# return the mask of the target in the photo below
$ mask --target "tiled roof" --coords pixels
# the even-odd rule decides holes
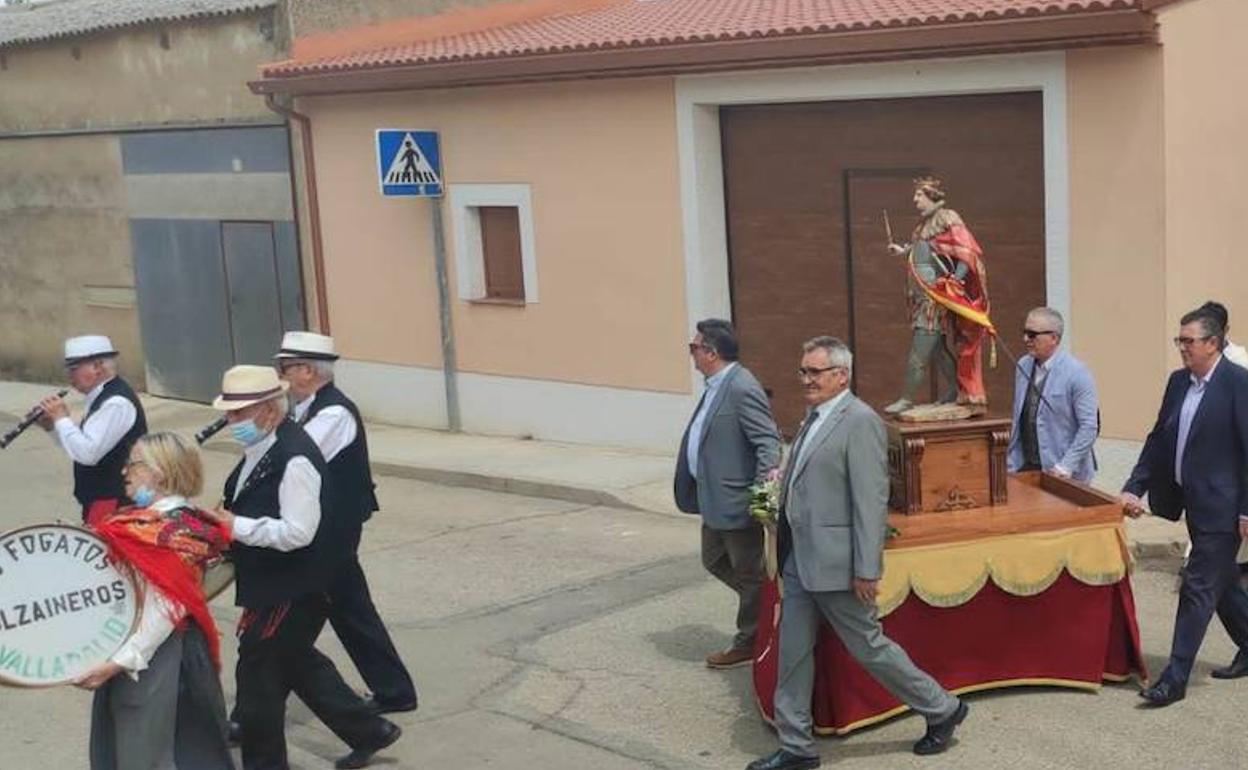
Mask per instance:
[[[276,78],[311,74],[562,53],[651,48],[686,44],[766,38],[782,38],[907,28],[949,26],[1127,10],[1142,10],[1144,0],[619,0],[601,7],[548,15],[541,18],[371,50],[352,51],[340,55],[278,62],[265,68],[265,77]]]
[[[0,48],[84,34],[97,31],[157,22],[223,15],[271,7],[277,4],[277,0],[53,0],[46,2],[0,7]]]

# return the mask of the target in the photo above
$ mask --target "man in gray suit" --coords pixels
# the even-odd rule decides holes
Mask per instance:
[[[710,668],[730,668],[752,662],[761,588],[765,578],[762,527],[749,515],[749,487],[780,465],[780,440],[765,392],[752,374],[738,362],[738,344],[730,322],[711,318],[697,323],[697,332],[688,349],[696,367],[706,378],[706,388],[682,439],[675,475],[674,494],[679,510],[702,515],[702,561],[708,571],[738,594],[737,632],[730,649],[711,653],[705,660]]]
[[[747,770],[794,770],[819,767],[821,762],[812,734],[811,704],[815,664],[813,653],[821,618],[829,623],[851,655],[884,687],[928,720],[926,735],[913,746],[916,755],[937,754],[947,749],[954,730],[966,717],[967,707],[911,662],[905,651],[883,634],[876,612],[875,603],[882,566],[889,489],[885,431],[879,416],[849,391],[853,355],[841,341],[821,335],[805,343],[799,373],[810,409],[791,450],[782,479],[779,551],[783,582],[783,600],[779,634],[779,666],[773,707],[781,749],[748,765]]]

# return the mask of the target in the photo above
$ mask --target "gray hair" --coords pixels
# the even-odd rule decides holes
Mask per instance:
[[[1032,309],[1028,314],[1028,318],[1034,317],[1043,320],[1051,327],[1050,331],[1055,331],[1059,338],[1064,334],[1064,321],[1062,315],[1057,310],[1043,306]]]
[[[320,380],[328,381],[332,380],[334,376],[334,361],[317,359],[318,360],[308,360],[307,362],[312,370]]]
[[[111,377],[118,375],[118,365],[116,356],[107,356],[98,359],[107,375]]]
[[[830,366],[844,368],[848,373],[852,373],[853,354],[845,343],[835,337],[824,335],[820,335],[806,341],[802,347],[803,353],[808,353],[818,349],[823,349],[826,353]]]

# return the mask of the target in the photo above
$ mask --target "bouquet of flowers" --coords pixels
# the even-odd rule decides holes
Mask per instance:
[[[751,516],[764,525],[774,525],[777,520],[779,508],[780,486],[780,469],[773,469],[765,476],[764,480],[751,486],[749,490],[749,509]]]

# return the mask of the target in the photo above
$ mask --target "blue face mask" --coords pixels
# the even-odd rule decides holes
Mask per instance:
[[[247,419],[231,425],[231,432],[234,439],[245,446],[251,446],[262,440],[266,434],[262,432],[252,419]]]
[[[144,484],[136,490],[133,496],[133,500],[136,505],[140,507],[148,507],[156,500],[157,496],[155,492]]]

